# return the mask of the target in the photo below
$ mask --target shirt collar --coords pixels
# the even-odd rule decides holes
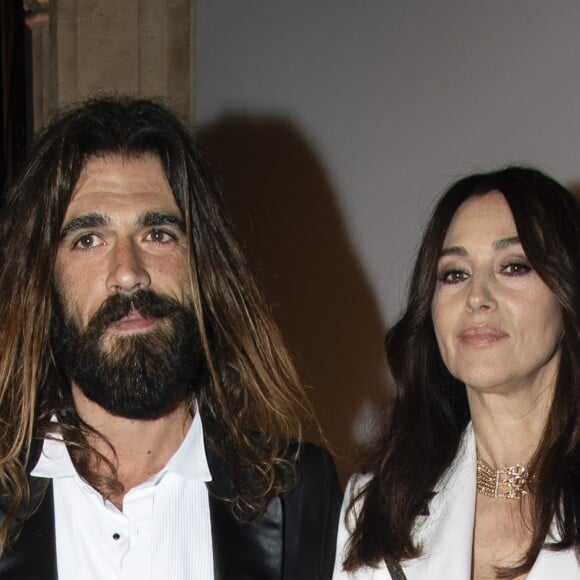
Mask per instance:
[[[196,412],[189,430],[179,448],[169,460],[162,471],[175,474],[187,479],[194,479],[207,482],[212,480],[206,456],[204,442],[202,421],[199,412]]]
[[[196,412],[191,425],[185,437],[180,446],[155,479],[159,480],[164,473],[172,473],[183,478],[208,482],[212,479],[205,452],[202,423],[200,414]],[[39,459],[31,473],[31,476],[49,478],[79,477],[71,459],[67,448],[59,434],[55,434],[52,438],[45,439]]]
[[[44,440],[41,454],[34,468],[31,472],[31,475],[37,477],[51,478],[74,477],[77,473],[66,446],[62,440],[62,436],[56,433],[50,437]]]

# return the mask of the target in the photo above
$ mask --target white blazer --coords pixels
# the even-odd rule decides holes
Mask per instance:
[[[471,562],[476,496],[476,455],[474,434],[470,423],[466,429],[459,451],[452,465],[436,487],[436,494],[429,503],[429,516],[420,516],[413,534],[424,548],[421,558],[400,562],[408,580],[469,580],[471,576]],[[352,517],[345,525],[345,511],[355,491],[368,481],[368,476],[352,476],[345,493],[338,534],[337,554],[333,580],[385,580],[391,578],[384,562],[378,568],[364,568],[352,573],[343,572],[342,565],[346,552],[346,544],[349,538],[348,525],[352,526]],[[542,549],[526,580],[567,580],[580,579],[580,566],[573,550],[554,552]]]

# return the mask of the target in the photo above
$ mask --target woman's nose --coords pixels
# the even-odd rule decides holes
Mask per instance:
[[[470,286],[466,300],[466,306],[468,310],[474,312],[482,310],[493,310],[497,305],[496,299],[492,287],[492,281],[488,275],[474,275],[471,280]]]

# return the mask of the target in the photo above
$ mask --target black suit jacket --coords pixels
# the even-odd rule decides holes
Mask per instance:
[[[342,495],[337,480],[333,462],[326,451],[307,443],[302,449],[296,465],[298,482],[292,489],[271,501],[264,516],[255,523],[242,523],[232,515],[230,503],[217,498],[229,496],[231,483],[229,466],[208,449],[207,456],[213,480],[208,486],[210,491],[210,506],[215,576],[215,580],[329,580],[332,575],[335,552],[336,532]],[[30,477],[31,495],[30,507],[23,512],[21,532],[12,548],[0,561],[0,580],[58,580],[57,571],[52,480]]]

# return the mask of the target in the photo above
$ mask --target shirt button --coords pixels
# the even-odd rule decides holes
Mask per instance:
[[[116,541],[120,539],[120,534],[118,533],[113,533],[112,538]]]

